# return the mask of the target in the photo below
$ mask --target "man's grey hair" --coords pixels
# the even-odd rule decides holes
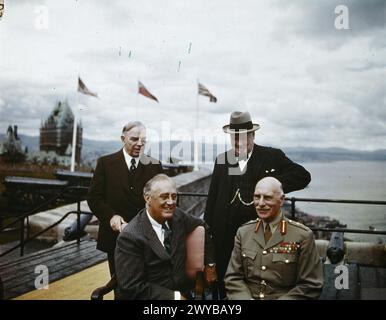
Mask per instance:
[[[151,193],[153,185],[157,182],[160,181],[168,181],[172,183],[175,188],[177,187],[175,181],[169,177],[165,174],[158,174],[155,176],[146,183],[143,189],[143,194],[146,195]]]
[[[139,121],[132,121],[134,122],[129,122],[126,124],[124,126],[122,130],[122,134],[124,134],[126,132],[131,130],[132,128],[137,127],[145,128],[145,127],[143,123]]]

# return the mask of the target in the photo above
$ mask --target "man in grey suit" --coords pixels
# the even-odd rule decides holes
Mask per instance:
[[[185,293],[194,288],[194,283],[185,275],[186,245],[186,237],[198,226],[203,226],[207,229],[205,222],[199,218],[189,215],[176,207],[177,195],[176,185],[172,179],[163,174],[158,174],[146,183],[144,190],[144,196],[146,203],[146,208],[139,212],[124,229],[118,238],[115,252],[116,274],[118,286],[117,299],[150,299],[177,300],[185,297]],[[214,250],[210,235],[206,229],[205,236],[205,268],[204,272],[207,283],[211,283],[217,279],[214,262]]]

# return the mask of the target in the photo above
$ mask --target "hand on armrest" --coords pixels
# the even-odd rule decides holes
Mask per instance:
[[[213,283],[217,281],[217,276],[216,267],[214,263],[209,263],[211,264],[205,265],[204,272],[205,280],[208,285],[212,285]]]

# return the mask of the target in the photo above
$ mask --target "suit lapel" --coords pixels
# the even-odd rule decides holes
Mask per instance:
[[[226,154],[227,158],[226,164],[227,163],[228,170],[230,169],[234,171],[232,175],[227,174],[230,184],[233,175],[240,175],[245,174],[248,170],[248,172],[252,172],[254,176],[260,176],[264,174],[260,172],[265,160],[264,155],[262,148],[255,144],[254,145],[253,150],[251,156],[246,165],[243,171],[241,171],[237,161],[236,160],[231,148]]]
[[[135,174],[135,177],[141,177],[145,169],[145,165],[149,162],[144,154],[141,154]]]
[[[229,196],[228,194],[228,198],[232,199],[233,195],[233,193],[232,195],[233,190],[232,186],[234,185],[234,177],[240,175],[241,173],[240,169],[239,168],[238,163],[235,158],[233,150],[232,149],[227,152],[226,153],[226,164],[225,168],[226,172],[224,172],[224,176],[226,177],[226,186],[224,186],[224,190],[228,190]]]
[[[261,169],[263,165],[264,161],[264,155],[263,155],[261,147],[255,144],[254,147],[251,157],[249,160],[247,165],[252,167],[253,176],[258,177],[263,175],[263,173],[261,173]]]
[[[117,178],[121,183],[124,188],[124,190],[128,191],[129,181],[129,171],[127,167],[127,165],[124,158],[123,151],[121,150],[116,154],[116,158],[114,161],[114,170]]]
[[[144,230],[145,237],[149,240],[149,245],[153,251],[157,256],[163,260],[171,259],[170,258],[170,257],[161,243],[150,222],[150,221],[147,216],[146,209],[143,209],[139,214],[143,215],[142,216],[142,222]]]
[[[172,230],[171,249],[171,255],[172,257],[175,253],[177,248],[181,241],[185,241],[185,239],[181,239],[181,234],[183,234],[183,227],[181,219],[177,212],[178,208],[174,214],[173,213],[172,224]]]

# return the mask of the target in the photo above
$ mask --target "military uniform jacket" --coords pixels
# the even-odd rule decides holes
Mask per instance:
[[[266,245],[264,238],[263,222],[258,219],[245,224],[238,229],[232,254],[224,280],[228,298],[232,300],[257,299],[317,299],[321,294],[323,283],[323,270],[312,232],[308,227],[283,217],[275,231]]]

